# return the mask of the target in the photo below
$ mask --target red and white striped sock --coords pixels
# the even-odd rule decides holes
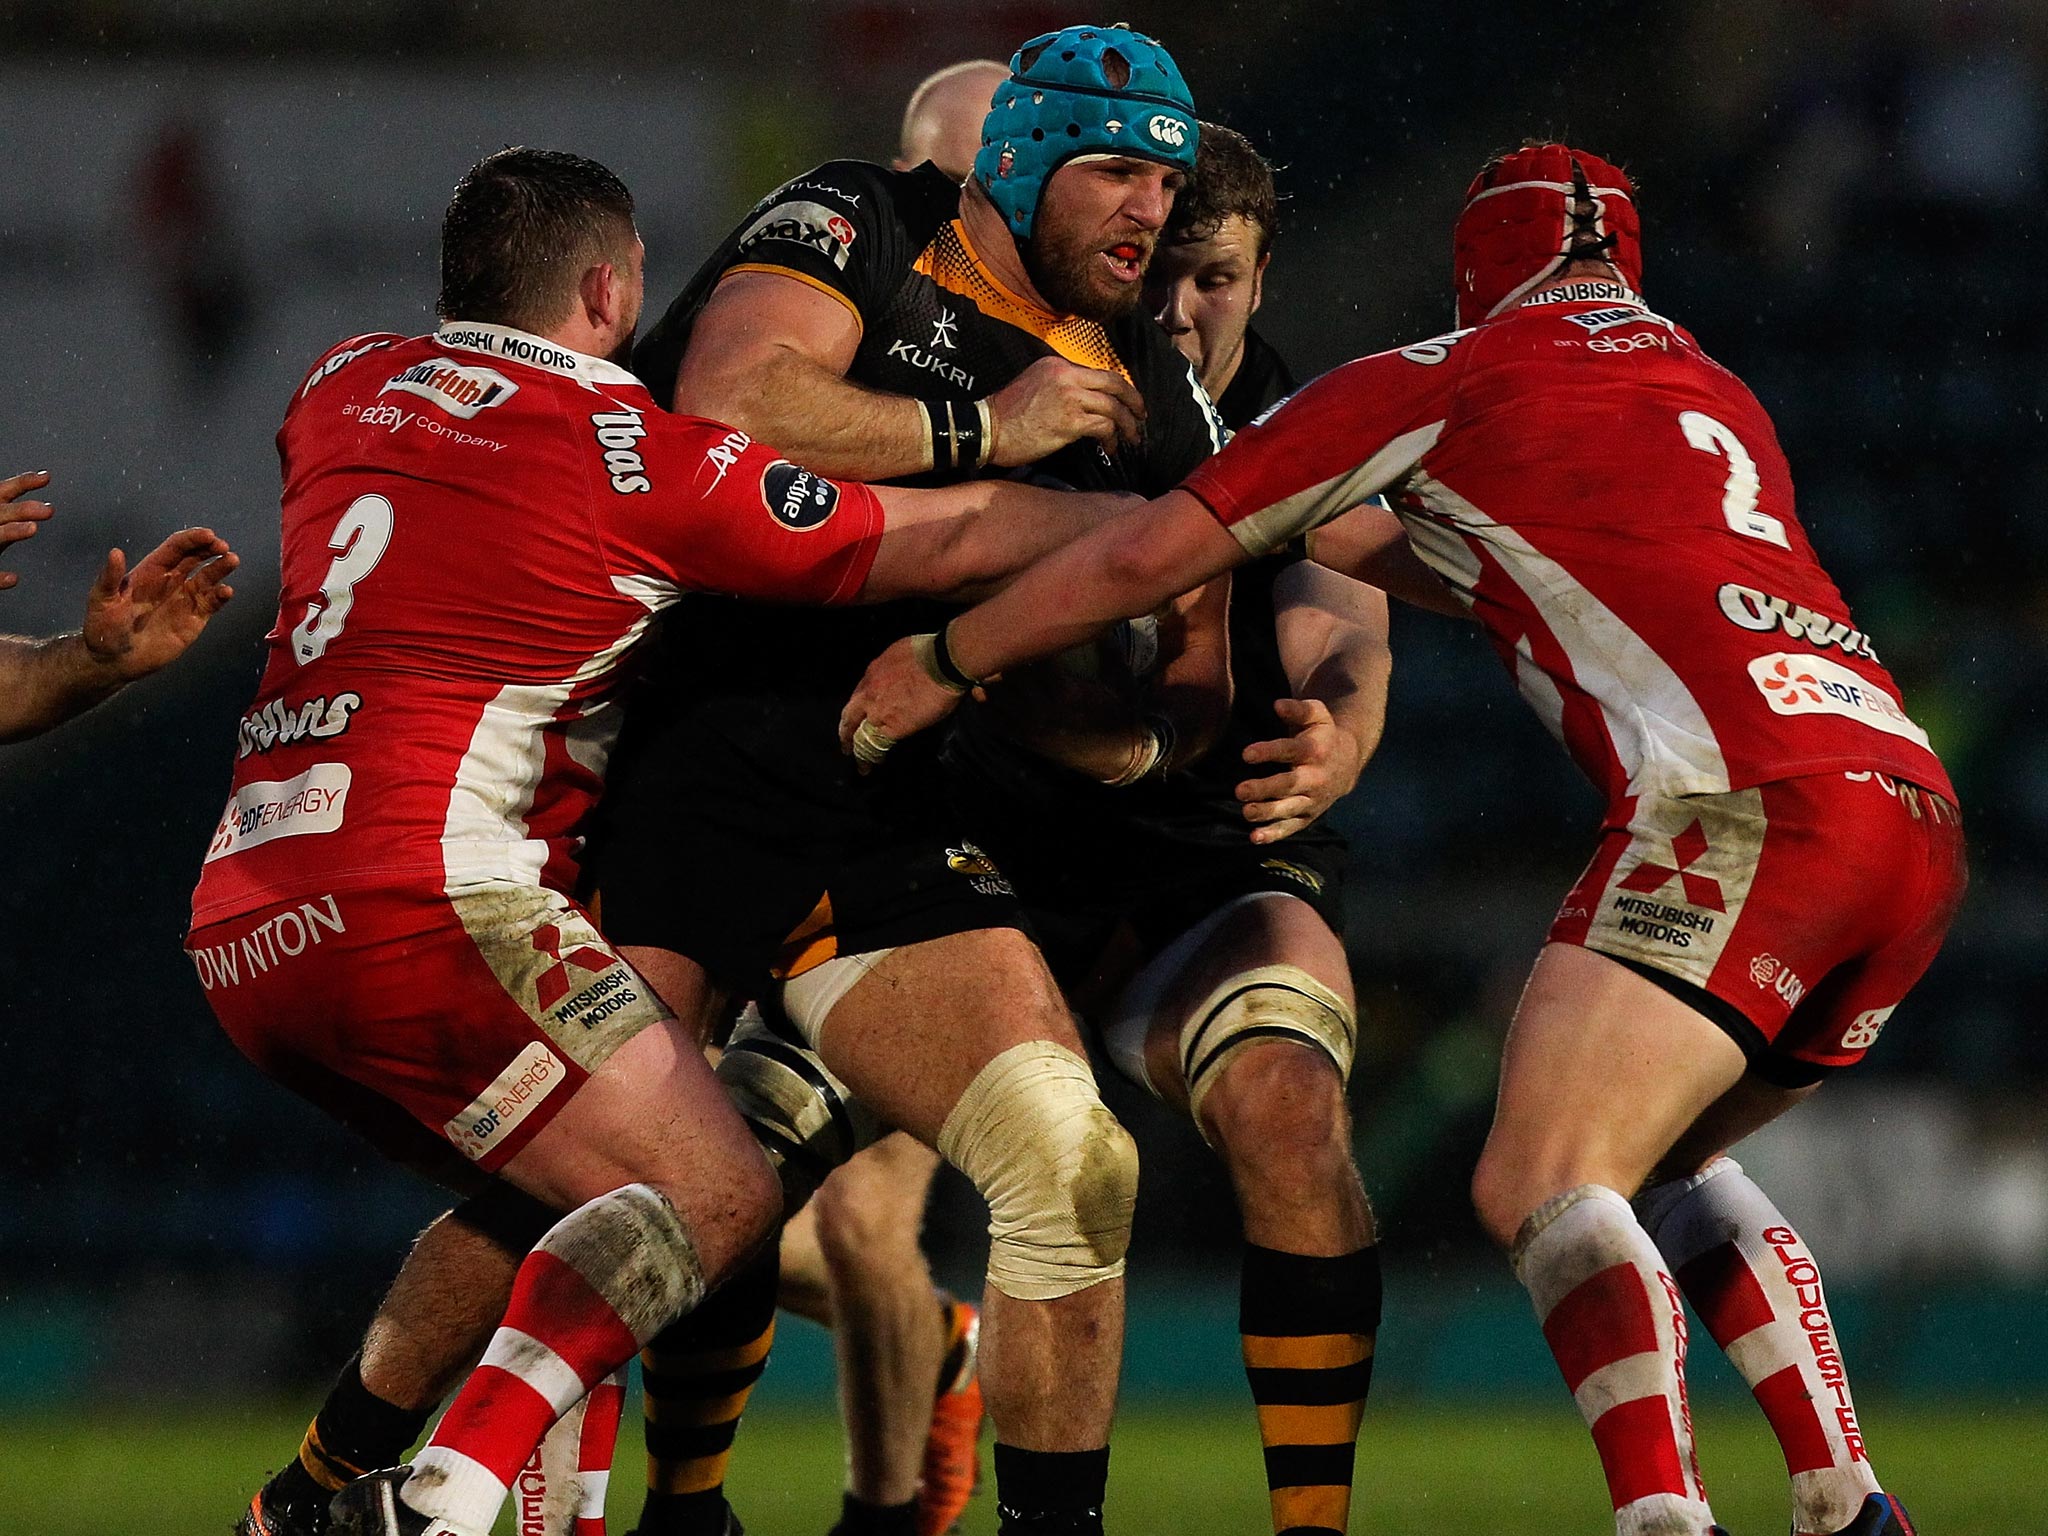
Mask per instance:
[[[655,1188],[637,1183],[592,1200],[554,1226],[521,1265],[505,1317],[480,1363],[451,1404],[399,1493],[407,1506],[465,1531],[488,1532],[515,1479],[555,1420],[631,1359],[656,1332],[701,1300],[705,1284],[694,1246],[677,1213]]]
[[[609,1476],[622,1408],[623,1373],[614,1373],[555,1421],[516,1478],[512,1490],[515,1530],[535,1536],[605,1536],[603,1516]]]
[[[1714,1339],[1750,1386],[1780,1445],[1792,1485],[1796,1532],[1834,1533],[1853,1520],[1867,1495],[1881,1490],[1868,1460],[1817,1265],[1798,1235],[1764,1192],[1729,1158],[1722,1157],[1695,1176],[1657,1186],[1639,1197],[1636,1209]]]
[[[1551,1200],[1527,1218],[1513,1248],[1514,1271],[1530,1293],[1550,1348],[1590,1430],[1606,1475],[1619,1536],[1705,1536],[1713,1522],[1697,1463],[1684,1377],[1687,1330],[1678,1289],[1624,1197],[1600,1185],[1583,1185]]]

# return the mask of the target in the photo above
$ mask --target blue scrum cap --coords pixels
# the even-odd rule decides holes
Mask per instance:
[[[995,91],[972,172],[1017,240],[1030,238],[1043,188],[1062,164],[1086,153],[1128,156],[1161,162],[1193,174],[1199,132],[1190,91],[1170,54],[1154,39],[1120,26],[1076,26],[1032,39],[1011,60],[1011,77]]]

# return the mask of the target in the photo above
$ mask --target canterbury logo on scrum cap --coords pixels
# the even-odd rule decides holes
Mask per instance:
[[[396,390],[420,396],[453,415],[469,420],[483,410],[502,404],[519,390],[515,382],[493,369],[440,357],[427,359],[401,372],[381,387],[379,394]]]

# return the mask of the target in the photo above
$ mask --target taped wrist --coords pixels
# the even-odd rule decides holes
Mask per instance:
[[[1137,1184],[1137,1156],[1134,1143],[1101,1100],[1088,1066],[1077,1054],[1051,1041],[1029,1041],[1010,1048],[990,1061],[966,1088],[942,1127],[936,1148],[975,1183],[990,1208],[989,1285],[1018,1300],[1052,1300],[1123,1275]]]
[[[918,402],[929,436],[931,468],[940,473],[985,468],[993,445],[992,417],[986,399],[965,404],[943,399]]]
[[[1300,967],[1270,964],[1240,972],[1221,985],[1191,1014],[1182,1029],[1179,1044],[1183,1079],[1198,1128],[1203,1100],[1230,1061],[1245,1047],[1269,1038],[1295,1041],[1323,1052],[1347,1082],[1355,1054],[1356,1016],[1352,1005]]]
[[[953,659],[948,641],[949,623],[937,632],[912,637],[913,653],[926,675],[941,687],[954,694],[963,694],[980,685],[981,680],[970,677]]]

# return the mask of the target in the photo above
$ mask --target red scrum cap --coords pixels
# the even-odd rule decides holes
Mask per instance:
[[[1459,327],[1469,327],[1491,318],[1555,275],[1570,257],[1593,257],[1613,263],[1632,290],[1641,288],[1640,226],[1632,184],[1624,172],[1599,157],[1556,143],[1521,148],[1487,165],[1472,182],[1454,232],[1454,279]],[[1574,204],[1590,204],[1590,213],[1574,214]]]

